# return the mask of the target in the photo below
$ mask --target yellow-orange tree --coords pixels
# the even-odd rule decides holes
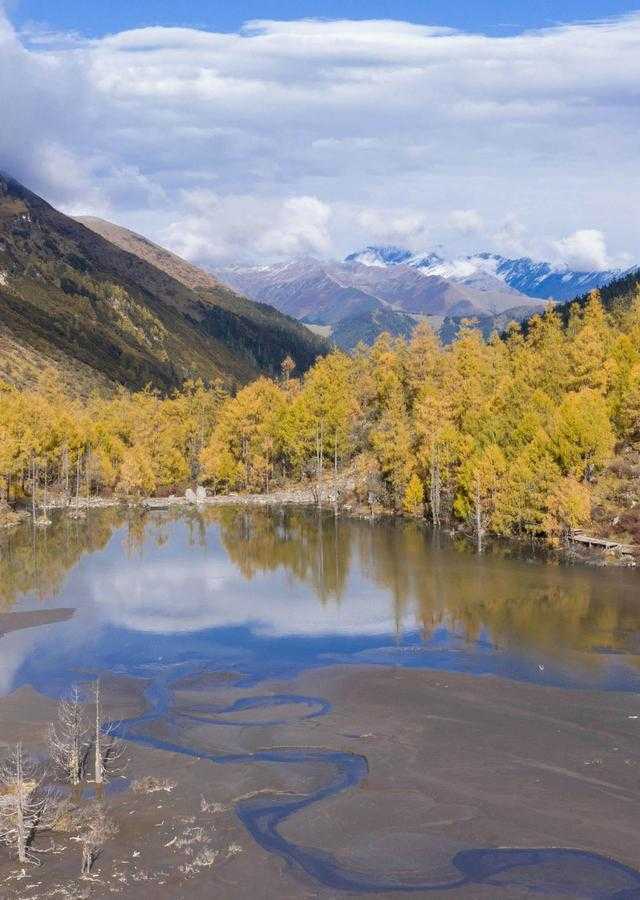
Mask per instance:
[[[78,401],[67,395],[49,372],[29,391],[0,385],[0,495],[26,496],[48,485],[70,492],[80,474],[84,489],[140,494],[181,489],[202,479],[217,491],[238,490],[264,491],[287,480],[321,479],[346,469],[363,499],[414,515],[425,512],[436,525],[455,519],[468,523],[478,533],[548,535],[555,540],[589,521],[594,486],[618,449],[640,444],[640,291],[623,306],[606,312],[597,293],[571,311],[566,324],[552,307],[531,319],[525,329],[513,323],[503,338],[484,339],[471,323],[464,323],[451,346],[443,346],[429,325],[420,322],[409,342],[383,334],[371,348],[360,346],[350,355],[334,350],[298,378],[290,361],[283,361],[281,380],[261,378],[228,397],[219,386],[190,381],[168,398],[150,389]]]

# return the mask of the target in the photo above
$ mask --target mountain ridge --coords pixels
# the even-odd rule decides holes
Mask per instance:
[[[195,291],[147,261],[123,249],[58,210],[5,173],[0,176],[0,329],[3,345],[11,351],[0,359],[0,376],[12,383],[33,383],[44,365],[59,371],[81,372],[83,385],[141,388],[149,384],[165,392],[179,386],[186,378],[221,379],[230,386],[244,384],[261,373],[276,374],[283,356],[291,355],[302,372],[328,346],[297,323],[218,286]]]
[[[362,250],[349,254],[345,260],[373,267],[392,267],[400,264],[464,284],[480,286],[485,280],[490,289],[495,289],[495,278],[517,292],[531,298],[561,301],[570,300],[592,289],[598,289],[638,268],[582,271],[526,257],[509,258],[496,253],[484,252],[446,259],[435,252],[413,253],[400,247],[369,245]]]

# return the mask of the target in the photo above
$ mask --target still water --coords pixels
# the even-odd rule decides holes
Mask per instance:
[[[482,557],[411,522],[370,523],[307,510],[260,510],[209,508],[199,512],[129,514],[113,509],[92,512],[86,521],[75,522],[59,514],[51,528],[34,533],[27,525],[0,537],[0,612],[44,611],[62,621],[13,631],[10,616],[0,622],[0,696],[26,683],[52,696],[83,674],[106,671],[143,675],[150,668],[200,661],[206,668],[238,672],[246,681],[291,676],[308,667],[357,663],[425,667],[481,674],[490,673],[543,684],[635,691],[640,689],[640,576],[632,571],[569,567],[524,557],[508,557],[509,548],[497,547]]]
[[[269,678],[287,679],[306,669],[339,663],[432,668],[577,688],[631,691],[640,690],[640,578],[635,572],[560,566],[498,545],[480,558],[466,547],[411,523],[350,520],[311,510],[261,510],[210,508],[199,511],[125,513],[117,509],[96,511],[79,523],[60,514],[45,532],[23,527],[0,537],[0,696],[26,684],[54,697],[74,683],[108,672],[145,677],[147,710],[116,726],[125,740],[222,765],[226,763],[301,767],[314,774],[308,791],[285,797],[269,792],[238,798],[235,812],[257,843],[332,892],[442,894],[472,896],[477,886],[500,886],[505,897],[515,885],[538,894],[619,898],[640,896],[640,872],[598,853],[568,848],[467,847],[451,857],[451,878],[403,880],[382,872],[353,870],[327,852],[295,843],[279,827],[304,809],[359,786],[368,774],[367,757],[354,752],[304,747],[218,755],[186,740],[174,707],[174,690],[182,681],[213,672],[233,673],[237,687],[252,687]],[[271,726],[284,725],[295,706],[303,719],[327,715],[331,705],[322,698],[268,692],[249,695],[226,706],[198,706],[198,728],[264,725],[256,710],[272,712]],[[158,737],[158,723],[171,738]]]

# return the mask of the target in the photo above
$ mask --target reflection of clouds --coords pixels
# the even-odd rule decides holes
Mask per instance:
[[[247,626],[254,635],[265,638],[387,635],[397,627],[391,597],[356,574],[351,578],[343,601],[322,604],[311,586],[301,583],[283,569],[245,580],[220,546],[209,547],[206,557],[190,548],[170,545],[144,559],[126,559],[117,534],[106,549],[86,557],[70,574],[60,593],[48,602],[33,604],[26,600],[15,608],[76,607],[72,620],[12,633],[0,638],[0,696],[8,693],[19,683],[20,668],[47,661],[53,670],[63,663],[72,668],[78,658],[86,658],[89,647],[101,645],[101,635],[111,627],[151,636],[177,635],[177,641],[198,632]],[[215,656],[229,651],[228,647],[215,648],[212,641],[207,642]],[[413,628],[414,614],[408,613],[403,624]]]
[[[15,677],[23,662],[41,637],[41,629],[36,628],[23,632],[12,632],[0,638],[0,697],[10,692],[15,681]],[[44,626],[50,629],[57,626]]]
[[[112,624],[140,632],[160,634],[182,633],[226,627],[249,626],[255,634],[262,636],[370,635],[387,633],[395,627],[389,596],[357,582],[342,602],[322,605],[310,588],[293,581],[280,572],[246,582],[239,577],[235,568],[224,560],[208,559],[190,561],[154,560],[120,571],[110,583],[106,595],[103,586],[95,585],[95,603],[99,603],[99,616]]]

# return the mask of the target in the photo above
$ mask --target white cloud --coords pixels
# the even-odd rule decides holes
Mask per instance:
[[[182,192],[180,206],[182,211],[175,220],[164,229],[162,236],[165,243],[181,255],[210,264],[234,261],[247,261],[257,258],[277,259],[309,255],[327,256],[331,247],[328,228],[331,212],[328,206],[316,198],[309,196],[295,196],[280,200],[266,199],[244,195],[221,196],[209,189],[194,189]]]
[[[553,243],[553,248],[557,262],[568,268],[583,271],[600,271],[612,268],[619,264],[624,264],[627,258],[620,260],[612,259],[608,253],[604,234],[600,230],[590,229],[583,229]]]
[[[637,259],[640,216],[637,158],[640,14],[606,22],[571,25],[500,38],[390,21],[254,21],[234,35],[184,28],[141,28],[94,40],[32,32],[19,37],[0,12],[0,101],[4,115],[0,139],[0,165],[67,210],[102,213],[159,239],[168,234],[176,247],[201,258],[343,253],[373,239],[440,242],[445,236],[450,253],[518,244],[528,253],[536,241],[559,246],[558,255],[599,259],[595,243],[572,248],[562,236],[598,230],[606,234],[610,257],[630,250]],[[520,234],[501,224],[510,210],[523,225]]]
[[[491,237],[491,242],[494,248],[503,255],[517,257],[529,255],[535,258],[541,256],[540,247],[540,241],[536,242],[528,235],[526,226],[519,220],[515,214],[510,213]]]
[[[475,210],[453,210],[449,216],[448,223],[450,228],[462,235],[474,235],[482,233],[485,224],[481,215]]]
[[[346,227],[357,228],[373,242],[380,243],[396,243],[411,249],[423,246],[429,239],[429,231],[425,214],[413,210],[377,209],[365,209],[360,210],[354,209],[343,209],[343,215],[346,221]]]

